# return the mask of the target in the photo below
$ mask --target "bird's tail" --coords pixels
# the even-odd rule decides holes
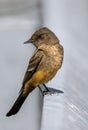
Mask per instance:
[[[23,96],[21,92],[19,96],[17,99],[14,104],[10,110],[6,115],[6,116],[10,116],[15,114],[19,111],[21,107],[28,95],[27,96]]]

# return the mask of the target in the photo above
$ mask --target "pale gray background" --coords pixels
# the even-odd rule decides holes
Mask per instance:
[[[53,87],[58,88],[64,91],[64,95],[65,95],[62,99],[63,104],[60,102],[63,109],[60,119],[58,121],[60,130],[88,130],[88,79],[87,81],[88,75],[88,34],[88,1],[86,0],[40,0],[42,1],[34,0],[31,1],[27,0],[18,0],[20,1],[12,0],[0,0],[0,35],[1,33],[0,42],[0,81],[1,85],[0,98],[0,129],[3,130],[20,130],[18,129],[27,130],[39,130],[41,122],[42,104],[42,97],[38,89],[37,89],[30,95],[20,111],[17,115],[9,118],[5,117],[6,113],[9,109],[18,95],[21,85],[22,81],[27,65],[28,61],[32,54],[34,49],[33,45],[23,45],[23,42],[29,38],[34,31],[38,28],[42,26],[46,26],[53,30],[56,34],[64,47],[65,53],[63,67],[53,80],[46,85]],[[55,120],[51,119],[51,123]]]

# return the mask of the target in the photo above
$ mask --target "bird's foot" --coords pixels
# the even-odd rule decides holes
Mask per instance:
[[[48,87],[46,91],[43,91],[43,96],[46,95],[59,94],[57,93],[61,94],[59,93],[63,94],[64,92],[60,90],[52,88],[50,88]]]

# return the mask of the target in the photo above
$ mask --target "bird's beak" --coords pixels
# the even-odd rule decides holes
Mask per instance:
[[[29,43],[33,43],[35,41],[31,39],[30,39],[25,42],[23,43],[25,44]]]

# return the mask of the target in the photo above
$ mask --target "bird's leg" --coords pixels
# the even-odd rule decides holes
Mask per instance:
[[[56,89],[48,87],[44,84],[43,85],[46,89],[46,91],[43,91],[44,96],[45,95],[48,94],[61,93],[65,93],[63,91]]]
[[[40,90],[43,96],[47,94],[51,94],[49,95],[56,93],[65,93],[63,91],[52,88],[47,87],[45,84],[41,84],[45,87],[46,90],[44,92],[38,84],[38,87]]]
[[[40,86],[38,84],[38,87],[43,96],[44,96],[44,94]]]
[[[40,86],[38,84],[38,87],[43,96],[47,93],[51,91],[45,86],[47,85],[43,84],[43,86],[44,86],[46,90],[42,90]]]
[[[43,86],[44,86],[46,90],[44,91],[43,92],[44,95],[49,94],[51,94],[49,95],[56,93],[48,88],[47,87],[43,82]]]
[[[49,90],[45,84],[42,85],[46,88],[46,89],[49,93]]]

